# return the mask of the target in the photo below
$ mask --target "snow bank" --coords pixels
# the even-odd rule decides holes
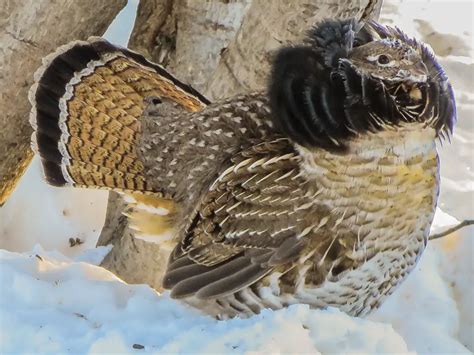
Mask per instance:
[[[169,299],[167,295],[160,296],[146,285],[127,285],[103,268],[81,262],[58,260],[48,254],[20,254],[0,250],[0,280],[3,289],[0,301],[0,330],[3,352],[39,353],[134,352],[137,347],[144,346],[144,351],[168,353],[236,353],[251,352],[270,353],[320,353],[369,352],[407,352],[406,342],[389,325],[350,317],[334,309],[319,311],[300,305],[276,312],[266,311],[260,315],[249,319],[234,319],[222,323]]]
[[[452,258],[457,257],[457,264],[446,271],[452,279],[461,281],[461,293],[470,287],[455,269],[461,271],[470,264],[471,253],[443,252],[444,248],[439,241],[430,245],[418,267],[401,287],[380,308],[366,320],[347,316],[335,309],[311,310],[304,304],[277,311],[268,310],[253,318],[217,321],[171,299],[166,294],[160,295],[146,285],[128,285],[106,270],[92,264],[98,264],[108,251],[104,247],[85,252],[73,258],[68,258],[56,251],[46,251],[37,246],[33,252],[23,254],[0,250],[0,282],[2,286],[0,301],[0,348],[3,353],[65,353],[132,353],[139,350],[156,353],[298,353],[306,352],[317,353],[404,353],[410,351],[421,353],[470,353],[458,340],[460,319],[464,312],[472,312],[472,308],[458,309],[454,288],[443,279],[441,270],[452,264]],[[437,221],[439,229],[452,224],[453,220],[445,216]],[[466,243],[473,239],[466,236],[462,240]],[[469,307],[469,300],[465,299],[465,306]]]
[[[39,159],[36,157],[28,168],[20,183],[4,206],[0,210],[0,248],[12,251],[29,251],[38,243],[47,250],[57,250],[66,255],[73,256],[87,249],[94,248],[99,234],[105,219],[105,212],[108,193],[105,191],[78,189],[57,188],[47,185],[43,178]],[[78,239],[83,243],[72,248],[70,247],[69,238]]]

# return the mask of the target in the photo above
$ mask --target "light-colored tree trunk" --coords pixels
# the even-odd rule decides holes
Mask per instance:
[[[382,0],[347,1],[343,0],[253,0],[229,1],[213,0],[209,1],[187,0],[153,0],[141,2],[130,46],[171,70],[181,79],[189,82],[213,99],[229,97],[238,93],[265,89],[273,52],[279,47],[298,42],[313,25],[325,18],[346,18],[353,17],[365,19],[378,17]],[[161,250],[158,245],[134,239],[127,226],[126,218],[120,215],[125,205],[117,194],[111,194],[104,228],[99,239],[98,245],[113,244],[113,248],[101,264],[126,281],[132,283],[147,283],[159,291],[169,251]],[[150,19],[156,19],[156,23],[150,23]]]
[[[208,96],[212,98],[223,98],[250,91],[260,90],[266,87],[272,55],[274,51],[282,46],[298,43],[304,38],[308,30],[317,23],[324,19],[330,18],[345,19],[351,17],[364,20],[377,18],[380,12],[382,0],[357,0],[353,1],[339,0],[278,0],[269,2],[265,0],[253,0],[253,1],[235,38],[223,55],[215,73],[208,84]]]
[[[139,3],[136,22],[129,43],[129,47],[141,53],[153,61],[164,66],[182,80],[191,84],[202,93],[219,62],[222,51],[227,47],[239,28],[251,0],[235,0],[231,1],[213,0],[146,0]]]
[[[41,58],[53,51],[59,46],[75,39],[85,39],[92,35],[102,35],[116,15],[126,5],[126,0],[109,0],[105,1],[85,0],[23,0],[19,1],[7,0],[0,0],[0,166],[0,205],[4,203],[27,167],[33,155],[30,149],[30,136],[32,131],[28,122],[30,107],[27,94],[33,80],[33,73],[41,65]]]

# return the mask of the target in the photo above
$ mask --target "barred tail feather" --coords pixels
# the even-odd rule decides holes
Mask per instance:
[[[43,66],[35,73],[35,83],[31,88],[29,98],[32,105],[30,121],[35,131],[32,138],[33,148],[42,158],[44,172],[48,183],[57,186],[95,187],[129,191],[149,191],[143,172],[143,163],[137,158],[136,144],[140,128],[139,119],[144,107],[144,98],[154,96],[173,101],[188,111],[199,111],[208,104],[208,100],[191,87],[182,83],[158,65],[150,62],[137,53],[113,45],[101,38],[93,37],[86,41],[78,41],[67,44],[43,59]]]

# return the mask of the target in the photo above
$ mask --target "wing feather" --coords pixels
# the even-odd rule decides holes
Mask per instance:
[[[175,249],[165,276],[164,287],[171,289],[171,296],[178,298],[193,296],[200,298],[213,298],[235,292],[254,283],[278,267],[283,271],[292,269],[294,263],[300,256],[307,244],[307,240],[299,237],[306,222],[298,224],[294,222],[298,212],[295,206],[309,203],[307,182],[299,174],[299,159],[290,142],[285,139],[277,139],[273,141],[257,144],[236,154],[230,161],[228,166],[211,185],[198,208],[193,222],[186,232],[181,244]]]

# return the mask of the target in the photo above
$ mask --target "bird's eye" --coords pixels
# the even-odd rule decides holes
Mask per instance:
[[[384,65],[388,64],[390,62],[390,58],[386,55],[383,54],[378,56],[377,61],[379,64]]]

